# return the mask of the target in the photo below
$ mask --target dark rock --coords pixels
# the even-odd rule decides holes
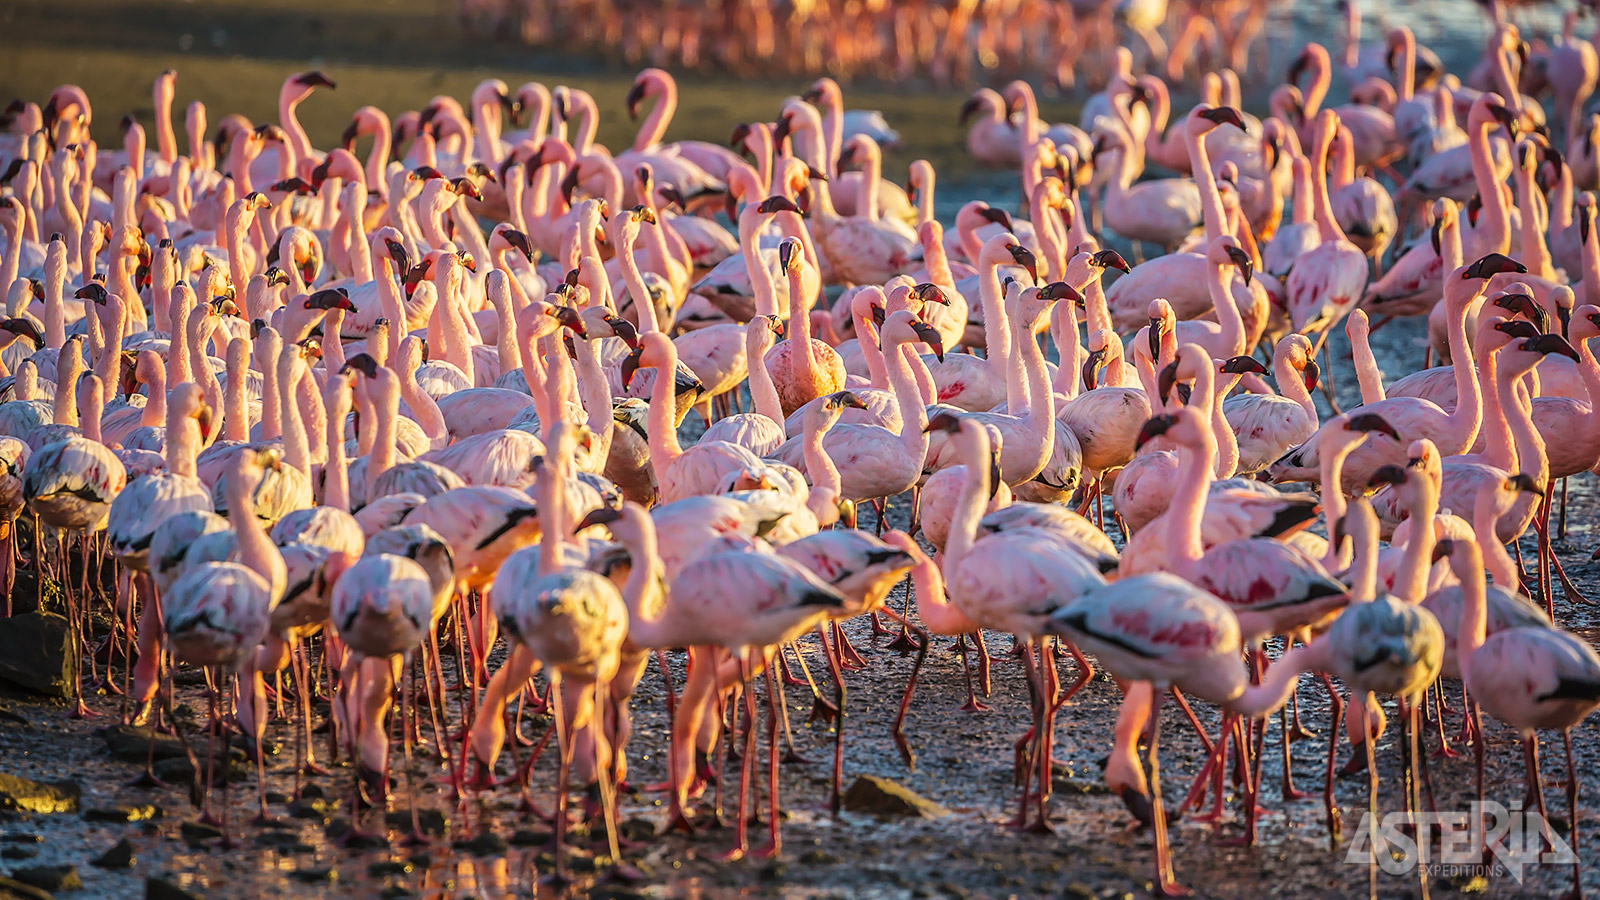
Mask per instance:
[[[6,620],[6,627],[0,630],[0,680],[39,694],[64,699],[68,697],[72,680],[71,657],[71,639],[67,618],[50,613],[32,612],[13,616]]]
[[[91,864],[101,868],[114,869],[123,869],[132,868],[136,863],[136,854],[133,846],[127,838],[123,838],[116,844],[99,857],[93,860]]]
[[[158,760],[166,759],[187,758],[182,743],[177,736],[154,731],[151,727],[120,724],[105,727],[101,734],[111,755],[124,761],[143,764],[150,755],[153,735],[154,758]]]
[[[590,893],[591,900],[646,900],[647,895],[628,888],[614,885],[608,885],[593,889]]]
[[[16,843],[35,844],[43,842],[43,837],[37,833],[29,832],[13,832],[0,836],[0,843]]]
[[[312,783],[305,783],[300,790],[300,797],[303,799],[317,799],[324,798],[325,794],[323,790],[319,785]]]
[[[1064,777],[1058,774],[1052,778],[1052,787],[1057,792],[1069,794],[1088,795],[1101,795],[1110,793],[1102,782],[1098,781],[1077,780],[1070,777]]]
[[[53,896],[50,892],[14,879],[0,877],[0,900],[53,900]]]
[[[273,804],[282,804],[288,802],[290,799],[289,795],[278,791],[266,791],[266,798],[267,802]]]
[[[295,870],[291,875],[297,880],[308,883],[331,883],[337,880],[337,871],[331,867],[309,867]]]
[[[178,784],[189,782],[195,779],[196,773],[187,757],[181,757],[157,760],[153,769],[157,777],[169,783]],[[245,781],[253,776],[253,770],[246,766],[246,759],[242,751],[231,750],[227,758],[226,778],[236,785]],[[218,756],[210,767],[213,786],[219,786],[223,784],[224,770],[220,764],[222,757]],[[196,761],[204,772],[207,767],[207,759],[203,756],[197,756]]]
[[[425,850],[418,850],[407,856],[407,861],[419,869],[425,869],[431,866],[432,859],[430,851]]]
[[[456,849],[464,849],[478,856],[484,856],[504,853],[508,847],[506,840],[488,829],[485,829],[469,840],[461,841],[455,841],[453,845]]]
[[[13,871],[12,876],[15,880],[49,892],[67,891],[81,889],[84,885],[75,867],[70,865],[43,866],[20,869]]]
[[[857,777],[843,797],[844,807],[849,810],[883,816],[939,818],[950,814],[948,809],[891,780],[863,775]]]
[[[403,860],[380,860],[370,864],[368,868],[369,875],[374,877],[397,876],[411,874],[416,869],[410,862]]]
[[[798,861],[807,865],[831,865],[840,862],[838,855],[819,849],[812,849],[801,855]]]
[[[640,842],[646,842],[656,837],[657,833],[655,824],[644,818],[630,818],[619,823],[619,832],[621,837],[629,841]]]
[[[19,846],[8,846],[0,850],[0,859],[7,859],[18,860],[31,859],[38,855],[38,851],[29,847]]]
[[[95,808],[84,811],[83,816],[86,820],[93,821],[120,823],[148,821],[163,818],[164,810],[152,804],[138,804]]]
[[[779,881],[783,879],[787,876],[787,866],[780,860],[773,860],[762,867],[759,873],[759,878],[764,881]]]
[[[155,877],[146,878],[146,891],[145,900],[202,900],[199,896],[182,889],[167,879]]]
[[[219,828],[195,821],[183,821],[180,826],[180,836],[185,842],[194,844],[222,837],[222,833]]]
[[[413,896],[412,892],[401,886],[397,884],[385,887],[378,895],[385,900],[399,900],[399,898],[408,898]]]
[[[524,828],[516,830],[509,840],[510,845],[526,847],[531,846],[539,846],[550,843],[554,834],[548,830],[543,830]]]
[[[314,852],[315,847],[304,841],[295,832],[278,830],[264,830],[256,836],[256,846],[271,848],[283,854],[298,854]]]
[[[417,813],[417,822],[424,833],[437,836],[445,835],[447,827],[447,819],[441,810],[429,808],[418,808]],[[409,809],[391,811],[386,814],[385,821],[390,828],[409,830],[412,824],[411,813]]]
[[[1080,883],[1076,882],[1071,882],[1063,890],[1063,895],[1066,900],[1097,900],[1097,895],[1087,887]]]
[[[288,812],[292,817],[302,819],[321,819],[326,820],[330,810],[330,806],[326,801],[319,798],[303,798],[292,802],[288,806]]]
[[[388,841],[380,834],[352,833],[352,827],[348,820],[337,818],[329,821],[324,830],[325,835],[331,838],[344,840],[347,848],[352,849],[374,849],[388,846]]]
[[[575,854],[568,862],[573,871],[581,873],[594,873],[611,864],[611,856],[602,854],[590,855]]]
[[[0,809],[44,814],[74,812],[79,810],[81,790],[76,782],[67,781],[51,783],[38,782],[18,776],[0,773]]]

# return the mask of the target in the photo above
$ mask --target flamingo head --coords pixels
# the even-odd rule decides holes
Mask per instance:
[[[604,505],[588,512],[577,524],[572,531],[575,535],[589,528],[597,526],[609,526],[622,520],[625,514],[621,508]]]
[[[1014,229],[1011,217],[1005,210],[985,204],[976,209],[976,214],[987,222],[999,225],[1007,231],[1013,231]]]
[[[869,407],[858,395],[850,391],[839,391],[826,397],[824,403],[829,409],[841,411],[850,408],[865,410]]]
[[[1465,279],[1487,279],[1496,274],[1511,272],[1522,274],[1527,272],[1526,266],[1503,254],[1497,253],[1490,253],[1467,266],[1462,276]]]
[[[1242,131],[1247,130],[1245,121],[1240,111],[1232,107],[1223,106],[1217,107],[1202,104],[1195,109],[1194,116],[1212,123],[1207,130],[1225,124],[1230,124]]]
[[[1163,413],[1154,416],[1147,420],[1141,428],[1136,438],[1136,449],[1141,448],[1150,441],[1171,431],[1179,423],[1177,414]]]
[[[949,298],[939,286],[929,281],[912,286],[912,294],[925,304],[932,302],[947,306],[951,303]]]
[[[1014,261],[1028,273],[1034,285],[1038,284],[1039,279],[1038,270],[1038,260],[1034,253],[1019,243],[1012,242],[1007,245],[1006,249]]]
[[[918,339],[930,346],[938,361],[943,362],[944,358],[944,349],[942,337],[938,331],[930,325],[918,319],[914,319],[910,324]]]
[[[309,89],[324,87],[334,91],[338,85],[319,70],[314,70],[309,72],[294,76],[293,81],[298,84]]]
[[[1093,253],[1091,259],[1096,266],[1103,268],[1112,268],[1128,274],[1131,270],[1129,264],[1116,250],[1106,249]]]
[[[799,213],[800,209],[791,199],[781,195],[770,197],[758,204],[757,211],[763,214],[774,214],[781,211]]]
[[[497,229],[497,233],[505,243],[522,254],[527,261],[532,262],[533,251],[527,235],[523,232],[507,225],[503,225]]]
[[[355,311],[356,307],[349,299],[347,289],[343,287],[320,290],[309,296],[304,303],[305,309],[318,309],[325,310],[340,309],[348,312]]]
[[[1520,291],[1502,293],[1490,301],[1495,306],[1506,310],[1512,314],[1523,316],[1534,325],[1540,334],[1549,329],[1549,317],[1543,306],[1536,301],[1530,294]]]
[[[562,306],[553,306],[547,311],[547,315],[554,317],[560,325],[565,327],[576,335],[582,337],[587,337],[587,330],[579,312],[575,307],[560,305]]]
[[[241,317],[241,312],[230,289],[229,293],[212,298],[208,303],[211,315]]]
[[[369,378],[377,377],[379,366],[375,358],[367,353],[358,353],[348,358],[340,371],[344,373],[357,372]]]
[[[1504,490],[1511,492],[1530,493],[1536,495],[1544,494],[1544,489],[1533,475],[1526,473],[1518,473],[1507,478],[1504,484]]]
[[[97,281],[90,281],[74,293],[75,298],[88,300],[102,306],[106,305],[109,299],[109,295],[104,285]]]
[[[954,434],[960,430],[962,420],[958,414],[946,411],[941,411],[930,418],[924,428],[924,433],[931,433],[937,431]]]
[[[1192,387],[1190,383],[1178,381],[1178,362],[1174,361],[1163,368],[1158,377],[1158,392],[1164,402],[1170,402],[1170,396],[1176,388],[1180,403],[1185,406],[1189,404],[1192,394]]]
[[[1242,355],[1233,357],[1223,362],[1219,367],[1219,374],[1243,374],[1247,373],[1262,374],[1266,372],[1266,368],[1260,361],[1249,355]]]
[[[271,266],[263,274],[267,287],[280,286],[288,284],[288,275],[284,270],[276,266]]]
[[[1407,468],[1398,465],[1391,464],[1383,466],[1376,470],[1370,478],[1367,487],[1372,490],[1388,485],[1401,485],[1405,483],[1408,477]]]
[[[1400,442],[1400,435],[1388,421],[1377,414],[1371,413],[1365,413],[1349,416],[1344,426],[1347,431],[1358,432],[1366,434],[1382,434],[1397,442]]]
[[[1053,302],[1065,299],[1070,301],[1080,308],[1085,306],[1085,298],[1079,291],[1070,284],[1064,281],[1057,281],[1045,285],[1039,289],[1039,299],[1048,302]]]

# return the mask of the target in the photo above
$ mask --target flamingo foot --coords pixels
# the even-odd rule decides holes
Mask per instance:
[[[974,696],[960,706],[961,710],[966,712],[981,713],[991,711],[991,707]]]
[[[819,695],[815,697],[808,721],[813,722],[820,721],[830,723],[835,721],[839,715],[837,706]]]
[[[1353,745],[1351,758],[1340,768],[1339,773],[1340,777],[1349,777],[1365,771],[1367,767],[1366,755],[1360,751],[1360,744]]]
[[[69,714],[69,718],[81,720],[83,719],[98,718],[100,715],[89,708],[81,697],[76,700],[73,711]]]
[[[697,830],[695,825],[683,809],[675,808],[669,811],[669,819],[662,833],[669,833],[675,831],[680,831],[686,834],[694,834]]]
[[[887,649],[902,653],[908,653],[920,651],[921,647],[919,643],[911,637],[909,631],[903,631],[892,641],[886,645]]]
[[[139,789],[163,789],[173,786],[159,778],[147,767],[140,775],[126,783],[127,787]]]
[[[749,852],[746,848],[734,847],[722,853],[715,855],[711,858],[719,862],[735,862],[743,859],[747,856]]]
[[[781,762],[785,765],[797,764],[804,765],[809,765],[814,764],[815,760],[802,756],[792,748],[784,752]]]
[[[1124,787],[1119,794],[1125,806],[1133,817],[1145,827],[1150,827],[1154,823],[1153,806],[1149,797],[1143,793],[1131,787]]]
[[[353,823],[349,830],[334,840],[334,845],[348,849],[361,849],[387,845],[386,839],[380,834],[359,829]]]
[[[332,771],[311,760],[307,760],[302,767],[302,773],[307,776],[326,776],[332,774]]]

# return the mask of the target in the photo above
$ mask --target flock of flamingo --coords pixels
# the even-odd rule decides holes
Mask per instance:
[[[709,783],[737,791],[735,857],[780,852],[779,766],[788,713],[780,683],[807,686],[834,727],[831,808],[839,811],[847,673],[867,666],[840,623],[863,617],[922,665],[934,635],[956,637],[968,678],[961,717],[987,709],[990,632],[1011,633],[1030,688],[1032,727],[1016,744],[1016,828],[1049,831],[1057,714],[1104,668],[1123,696],[1104,781],[1154,834],[1156,892],[1177,895],[1157,762],[1162,708],[1170,697],[1203,743],[1207,761],[1181,807],[1225,818],[1231,772],[1248,840],[1255,840],[1267,717],[1280,717],[1286,802],[1301,674],[1313,673],[1332,703],[1323,803],[1331,839],[1341,832],[1333,785],[1341,744],[1377,799],[1376,746],[1394,709],[1408,745],[1407,810],[1434,802],[1421,739],[1474,748],[1483,794],[1484,712],[1520,735],[1531,807],[1544,811],[1537,733],[1563,735],[1567,800],[1578,822],[1570,729],[1600,706],[1600,656],[1557,620],[1555,597],[1585,603],[1551,548],[1557,483],[1600,464],[1600,231],[1596,231],[1595,48],[1569,36],[1535,53],[1504,23],[1464,79],[1444,72],[1401,26],[1351,70],[1352,103],[1324,107],[1335,67],[1323,46],[1306,45],[1263,119],[1243,112],[1231,72],[1207,78],[1201,102],[1175,118],[1163,79],[1135,73],[1128,50],[1076,125],[1042,122],[1026,82],[974,93],[961,111],[975,160],[1019,172],[1025,217],[980,200],[962,205],[949,234],[934,216],[935,168],[914,161],[907,190],[883,178],[879,143],[851,123],[829,78],[719,144],[665,141],[678,91],[664,70],[644,70],[625,99],[630,115],[653,103],[631,146],[614,153],[595,143],[599,106],[582,90],[482,81],[465,107],[446,95],[398,118],[362,106],[337,145],[314,148],[295,109],[332,80],[312,71],[283,82],[276,123],[228,114],[210,137],[202,104],[188,106],[186,154],[171,125],[176,73],[155,80],[155,150],[130,115],[119,151],[95,145],[89,96],[72,84],[7,111],[0,272],[0,489],[8,615],[20,564],[63,586],[82,716],[85,677],[120,695],[129,722],[170,730],[173,668],[203,667],[210,687],[213,744],[236,728],[258,749],[274,717],[296,732],[296,781],[348,753],[353,809],[386,801],[396,738],[407,762],[421,739],[462,797],[516,783],[531,815],[532,758],[516,761],[523,712],[550,709],[559,761],[552,820],[566,824],[575,779],[619,866],[616,790],[628,777],[633,693],[656,665],[669,697],[668,827],[695,829]],[[1383,373],[1369,345],[1370,316],[1427,316],[1431,367]],[[1348,333],[1363,404],[1324,416],[1315,397],[1340,366],[1325,352],[1333,329]],[[914,670],[891,732],[908,766]],[[327,749],[315,747],[311,696],[331,696]],[[751,849],[746,826],[766,794],[768,842]],[[1461,682],[1460,733],[1446,736],[1448,682]],[[1530,528],[1538,538],[1533,571],[1509,551]],[[1190,701],[1220,709],[1220,730],[1208,735]],[[765,698],[766,781],[760,769],[758,694]],[[886,532],[889,505],[909,507],[909,525]],[[564,826],[554,828],[556,872],[565,873]],[[909,578],[904,609],[885,602]],[[688,649],[686,675],[665,653]]]

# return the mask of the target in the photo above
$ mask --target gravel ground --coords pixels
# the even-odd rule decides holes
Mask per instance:
[[[865,774],[891,779],[948,808],[941,819],[910,819],[827,813],[832,727],[807,721],[808,689],[790,687],[785,694],[800,762],[782,766],[784,854],[777,860],[719,864],[714,857],[732,845],[732,830],[707,828],[692,836],[647,837],[664,819],[661,795],[639,791],[622,797],[627,833],[642,842],[624,855],[647,873],[642,884],[594,884],[594,896],[721,897],[1123,896],[1144,894],[1151,876],[1149,833],[1133,828],[1119,800],[1103,792],[1100,776],[1121,694],[1102,674],[1059,715],[1054,835],[1016,833],[1005,824],[1014,811],[1011,743],[1028,727],[1028,690],[1007,638],[994,636],[994,690],[989,713],[962,712],[963,678],[960,660],[940,638],[928,655],[906,725],[917,756],[914,772],[904,766],[888,732],[913,659],[892,650],[860,622],[848,629],[869,667],[848,675],[844,785]],[[161,816],[150,821],[110,824],[70,814],[0,818],[0,869],[75,864],[85,886],[72,897],[136,897],[145,877],[162,877],[200,897],[300,898],[347,896],[532,897],[548,864],[543,847],[480,845],[486,856],[454,844],[490,832],[504,839],[537,840],[540,823],[516,811],[517,792],[508,787],[457,801],[431,748],[418,752],[416,804],[444,815],[448,831],[421,852],[398,844],[355,853],[330,846],[322,818],[284,820],[292,827],[254,828],[250,781],[235,790],[234,821],[241,849],[227,852],[183,829],[195,816],[183,790],[127,788],[139,766],[114,759],[98,730],[117,721],[118,697],[91,697],[98,719],[71,720],[63,707],[15,698],[0,721],[0,771],[46,780],[71,779],[81,785],[85,810],[154,804]],[[1284,803],[1276,719],[1267,733],[1260,840],[1253,849],[1230,844],[1242,831],[1231,784],[1227,818],[1216,828],[1187,818],[1172,826],[1178,878],[1202,895],[1228,898],[1360,896],[1367,885],[1364,859],[1347,860],[1348,843],[1330,850],[1319,797]],[[659,672],[652,667],[637,696],[630,778],[636,786],[663,780],[668,724]],[[1588,559],[1595,544],[1596,481],[1586,475],[1571,482],[1569,534],[1558,550],[1581,589],[1600,596],[1600,580]],[[1328,730],[1327,693],[1313,681],[1299,688],[1303,717],[1317,736],[1293,745],[1296,785],[1319,792]],[[1435,880],[1433,893],[1478,892],[1498,897],[1551,896],[1569,883],[1567,867],[1533,866],[1520,884],[1511,877]],[[1170,713],[1161,743],[1168,807],[1177,805],[1204,758],[1197,736]],[[1515,734],[1491,725],[1487,793],[1504,802],[1524,797],[1522,758]],[[1464,809],[1473,787],[1471,757],[1429,760],[1439,809]],[[1399,732],[1393,728],[1378,747],[1381,810],[1402,808]],[[282,748],[268,763],[268,788],[283,797],[293,790],[294,731],[278,720],[269,734]],[[1390,373],[1417,356],[1415,323],[1401,322],[1378,332],[1380,358]],[[1587,848],[1600,843],[1600,780],[1580,776],[1580,835]],[[1544,771],[1552,818],[1567,827],[1559,741],[1545,749]],[[1349,840],[1366,805],[1366,779],[1357,776],[1336,785]],[[1593,718],[1573,733],[1579,773],[1600,767],[1600,726]],[[107,870],[88,863],[126,837],[138,856],[132,870]],[[1596,624],[1591,607],[1572,605],[1557,594],[1558,621],[1591,634]],[[551,798],[555,758],[546,753],[533,772],[533,794],[542,807]],[[180,678],[177,701],[204,716],[202,686]],[[312,781],[331,798],[346,796],[348,768]],[[1381,876],[1382,896],[1416,896],[1415,879]],[[818,679],[826,676],[813,639],[800,646]],[[389,808],[404,812],[412,800],[402,783]],[[526,723],[529,736],[542,735],[546,719]],[[1445,717],[1452,736],[1460,717],[1450,710]],[[1072,661],[1061,661],[1064,680],[1074,676]],[[1201,719],[1214,729],[1212,710],[1199,708]],[[333,799],[332,817],[345,816],[342,802]],[[891,522],[904,517],[903,501],[892,510]]]

